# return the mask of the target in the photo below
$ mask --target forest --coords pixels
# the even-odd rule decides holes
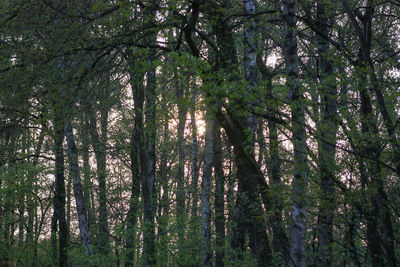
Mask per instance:
[[[267,266],[316,267],[349,266],[400,267],[400,2],[395,0],[101,0],[0,0],[0,266],[210,266]]]

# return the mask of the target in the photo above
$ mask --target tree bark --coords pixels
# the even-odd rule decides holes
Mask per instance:
[[[230,245],[233,252],[232,259],[233,261],[242,259],[242,254],[245,248],[245,238],[246,228],[244,223],[245,219],[245,214],[242,196],[243,192],[241,182],[239,179],[236,196],[236,200],[234,206],[233,215],[232,220]],[[237,177],[243,177],[243,171],[238,168],[236,173]]]
[[[2,218],[3,222],[2,234],[3,246],[3,251],[1,254],[1,260],[6,264],[8,264],[10,260],[10,254],[12,238],[11,234],[15,231],[12,230],[12,222],[13,218],[12,215],[15,207],[14,206],[15,195],[10,182],[11,181],[4,181],[3,188],[6,189],[3,198],[2,208],[3,208]],[[16,151],[17,133],[7,133],[9,140],[7,155],[10,161],[7,167],[7,171],[9,176],[15,176],[16,164],[15,160],[16,158]]]
[[[143,199],[143,211],[144,215],[143,230],[143,263],[151,266],[156,264],[154,243],[155,233],[154,224],[153,193],[155,169],[154,170],[155,158],[153,148],[154,144],[154,134],[155,129],[154,120],[154,114],[146,114],[149,116],[148,127],[150,138],[153,138],[149,143],[147,143],[145,127],[144,112],[145,88],[143,84],[143,78],[145,74],[142,70],[136,72],[140,66],[138,64],[134,59],[134,55],[130,53],[129,57],[131,68],[130,74],[131,76],[131,85],[133,94],[134,106],[134,119],[135,123],[133,137],[134,135],[134,146],[136,151],[131,151],[137,153],[136,159],[132,161],[138,164],[137,170],[140,174],[140,180]],[[155,74],[152,69],[147,77],[148,81],[147,90],[150,90],[150,102],[146,105],[154,106],[155,98],[151,99],[154,95],[154,90]],[[147,151],[147,147],[151,147],[151,151]],[[151,159],[149,164],[148,157],[150,155]]]
[[[129,267],[134,266],[135,250],[135,231],[138,213],[139,206],[140,184],[139,156],[138,149],[135,136],[137,131],[136,128],[136,123],[135,128],[130,139],[130,169],[132,177],[131,188],[131,193],[129,201],[129,208],[128,213],[126,219],[126,227],[125,252],[126,256],[125,267]]]
[[[107,135],[108,113],[107,107],[101,99],[99,103],[102,103],[100,112],[101,116],[100,120],[101,136],[99,134],[97,128],[97,120],[94,113],[94,110],[88,110],[89,122],[89,132],[91,137],[92,145],[93,149],[95,153],[98,184],[99,214],[98,222],[97,245],[98,250],[101,255],[107,255],[110,251],[107,209],[107,203],[106,172],[106,149]],[[88,107],[88,109],[92,109],[94,107]]]
[[[38,209],[37,208],[38,204],[34,195],[37,194],[37,174],[33,175],[34,174],[30,173],[28,178],[30,190],[27,197],[28,198],[27,211],[28,212],[27,233],[26,241],[33,251],[32,263],[35,264],[36,262],[35,256],[37,248],[37,243],[34,237],[34,230],[35,218],[37,214]],[[47,129],[47,123],[42,121],[42,127],[38,138],[37,145],[35,152],[35,156],[32,162],[33,166],[37,166],[39,162],[39,158],[42,148],[44,141],[45,133]],[[0,205],[1,208],[1,202]]]
[[[129,209],[126,220],[126,229],[127,233],[125,244],[126,256],[127,258],[125,264],[126,267],[130,266],[134,266],[135,250],[135,231],[139,206],[139,197],[141,189],[141,171],[139,146],[145,144],[141,143],[142,135],[143,119],[142,112],[139,108],[139,96],[143,96],[143,83],[144,75],[143,71],[139,71],[137,64],[132,53],[128,53],[128,59],[131,70],[130,71],[130,81],[134,103],[134,127],[131,134],[130,141],[130,166],[132,177],[131,194],[129,202]],[[143,108],[143,99],[141,102]]]
[[[297,45],[296,14],[296,0],[282,0],[285,34],[283,48],[286,67],[287,79],[287,84],[291,100],[290,109],[291,107],[292,135],[292,139],[294,154],[294,174],[292,184],[292,201],[291,214],[292,224],[290,230],[290,256],[292,265],[298,267],[305,267],[305,246],[306,214],[305,202],[308,175],[306,138],[304,124],[304,108],[303,97],[299,82],[298,57]]]
[[[156,168],[156,154],[155,150],[156,138],[156,67],[152,65],[155,63],[155,51],[148,48],[146,62],[147,60],[146,86],[145,99],[146,97],[145,117],[144,147],[145,151],[141,151],[139,146],[139,153],[141,156],[142,186],[142,190],[144,205],[144,229],[143,238],[144,246],[143,248],[144,264],[148,266],[156,266],[155,235],[155,223],[154,218],[156,210],[156,195],[154,191]],[[156,18],[157,2],[153,0],[149,2],[148,8],[144,11],[149,15],[146,19],[154,23]],[[149,35],[147,40],[148,44],[152,45],[156,43],[157,33]]]
[[[184,89],[177,75],[175,77],[178,79],[176,91],[176,95],[178,103],[178,125],[177,129],[178,147],[178,157],[177,180],[176,200],[177,204],[177,218],[178,244],[181,255],[183,251],[183,244],[185,240],[185,195],[184,178],[185,156],[185,145],[184,132],[186,121],[187,106],[185,102]],[[175,74],[180,73],[176,70]]]
[[[81,112],[80,117],[80,129],[79,134],[82,145],[81,150],[82,148],[82,158],[83,164],[82,168],[83,178],[83,191],[87,214],[89,232],[92,236],[94,232],[93,226],[96,224],[96,219],[94,215],[94,204],[92,199],[94,199],[91,178],[91,169],[89,159],[89,130],[88,132],[89,126],[88,116],[87,112]],[[85,105],[82,100],[80,104],[85,107]]]
[[[198,181],[199,177],[198,162],[198,144],[197,137],[196,112],[195,114],[196,106],[196,76],[192,75],[191,98],[192,101],[190,111],[191,122],[192,134],[192,168],[191,172],[192,178],[191,185],[192,205],[191,214],[192,220],[196,219],[198,215],[197,209],[198,201]]]
[[[201,186],[202,189],[201,194],[201,223],[202,243],[203,255],[202,264],[205,266],[212,266],[211,235],[211,217],[210,202],[211,184],[213,161],[214,137],[214,131],[215,123],[212,112],[208,109],[206,112],[206,129],[205,138],[204,159],[203,174]]]
[[[321,196],[319,208],[318,231],[318,255],[316,259],[316,266],[321,267],[330,267],[332,263],[333,227],[333,219],[335,208],[335,199],[334,195],[335,191],[334,185],[335,175],[335,152],[337,128],[337,94],[336,83],[333,76],[333,66],[331,58],[329,41],[317,34],[318,60],[320,83],[320,95],[322,104],[321,117],[318,128],[319,135],[323,141],[320,141],[318,145],[319,161],[319,169]],[[330,28],[328,18],[328,13],[327,6],[322,2],[317,2],[317,12],[318,26],[320,31],[323,36],[328,36]]]
[[[225,221],[224,194],[225,178],[223,168],[223,162],[221,138],[220,126],[215,122],[214,129],[214,153],[214,160],[215,190],[215,202],[214,206],[215,212],[215,221],[216,243],[216,261],[215,267],[221,267],[225,266],[224,264],[225,250]]]
[[[85,204],[82,190],[82,186],[81,182],[77,149],[75,143],[71,122],[68,117],[64,114],[64,129],[67,142],[68,150],[68,155],[70,163],[70,171],[72,176],[72,180],[73,188],[77,210],[81,241],[85,251],[85,255],[88,256],[94,255],[91,246],[90,237]],[[89,264],[90,262],[89,258],[88,260]]]
[[[54,130],[54,142],[55,164],[55,184],[54,207],[54,213],[55,217],[52,222],[52,227],[53,231],[57,229],[57,220],[59,223],[59,266],[68,266],[68,228],[66,220],[66,213],[65,208],[66,200],[64,168],[64,151],[63,147],[64,133],[63,125],[64,126],[61,107],[55,107]]]
[[[168,178],[169,168],[168,164],[169,148],[169,141],[170,135],[168,127],[169,127],[169,115],[167,111],[166,101],[162,101],[163,105],[163,111],[164,115],[163,122],[163,141],[161,147],[160,166],[159,171],[160,181],[160,185],[162,190],[161,203],[159,203],[160,214],[159,219],[159,228],[158,230],[161,247],[160,258],[165,260],[165,262],[168,266],[169,245],[168,238],[168,228],[170,216],[169,213],[170,209],[169,190],[169,183]]]
[[[148,59],[149,69],[146,74],[146,108],[145,113],[146,117],[145,134],[144,136],[145,140],[145,152],[143,153],[139,147],[139,150],[142,173],[145,173],[145,175],[142,174],[142,189],[144,205],[144,246],[143,250],[144,262],[146,266],[152,266],[156,264],[155,243],[154,245],[155,233],[155,225],[154,218],[156,202],[154,191],[155,175],[155,164],[156,158],[155,151],[156,125],[155,118],[156,114],[155,101],[156,96],[155,93],[156,81],[155,68],[151,66],[153,57],[151,55]]]

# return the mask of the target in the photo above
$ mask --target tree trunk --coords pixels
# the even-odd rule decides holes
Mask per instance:
[[[101,138],[97,129],[97,120],[94,113],[94,110],[88,110],[89,122],[89,131],[91,138],[92,142],[92,146],[95,153],[97,172],[98,185],[99,213],[98,223],[97,246],[98,250],[101,255],[107,255],[110,251],[107,209],[107,205],[106,172],[106,149],[108,116],[108,112],[107,108],[103,103],[100,110],[101,116],[100,120],[101,122]],[[104,102],[100,100],[100,103]]]
[[[34,234],[34,230],[35,218],[37,214],[38,209],[37,208],[38,204],[34,195],[38,193],[36,185],[37,179],[38,178],[36,174],[34,176],[31,172],[28,179],[30,190],[27,197],[27,203],[28,201],[27,208],[28,215],[27,230],[27,235],[26,240],[28,244],[32,249],[33,253],[31,260],[32,260],[32,264],[36,264],[36,260],[34,257],[36,250],[37,246],[37,242],[35,242]],[[37,146],[35,150],[35,156],[32,162],[33,166],[37,166],[39,162],[39,158],[42,148],[44,141],[45,134],[47,127],[46,122],[43,122],[41,130],[38,139]],[[0,206],[1,208],[1,203]]]
[[[170,217],[169,212],[170,208],[169,191],[169,183],[168,178],[169,168],[168,164],[169,148],[169,117],[165,101],[162,101],[163,105],[163,111],[164,115],[163,122],[163,141],[161,147],[160,167],[159,172],[160,180],[160,184],[162,191],[161,202],[159,205],[160,210],[159,228],[158,232],[161,246],[160,257],[162,259],[164,259],[164,263],[168,266],[169,261],[168,260],[169,253],[168,230],[169,221]]]
[[[137,69],[137,63],[134,59],[134,54],[128,54],[129,63],[131,68],[130,73],[130,82],[135,105],[134,108],[134,127],[131,134],[130,143],[130,168],[132,177],[131,194],[129,202],[129,209],[126,220],[126,232],[125,250],[126,258],[125,267],[134,266],[135,252],[135,238],[136,234],[135,231],[139,207],[139,198],[141,186],[141,173],[139,149],[142,129],[140,128],[142,123],[140,113],[138,100],[139,93],[143,84],[144,75],[143,71],[139,72]]]
[[[51,242],[51,259],[52,265],[57,265],[57,257],[58,259],[57,252],[57,231],[58,227],[56,209],[55,204],[53,204],[53,214],[51,218],[51,238],[50,236]]]
[[[380,166],[375,162],[371,162],[367,161],[366,168],[370,177],[369,177],[372,181],[368,183],[368,188],[371,190],[368,196],[371,206],[366,210],[367,228],[367,238],[368,248],[372,261],[372,267],[385,266],[384,252],[382,249],[382,241],[379,229],[379,217],[377,217],[383,213],[378,202],[378,184],[372,182],[373,180],[377,181],[381,179]],[[375,158],[380,158],[380,153],[379,144],[371,140],[370,135],[374,133],[375,135],[377,130],[374,122],[371,102],[367,92],[363,85],[360,85],[361,113],[361,120],[364,145],[363,150],[364,148],[365,155],[369,155]]]
[[[224,196],[225,176],[224,178],[223,164],[222,160],[223,160],[222,152],[221,137],[220,128],[218,124],[214,125],[214,164],[215,186],[215,202],[214,206],[215,210],[215,221],[216,243],[216,262],[215,267],[224,267],[225,245],[225,231]]]
[[[199,204],[198,186],[199,180],[199,172],[201,161],[201,159],[199,163],[198,146],[198,131],[197,127],[196,106],[197,87],[196,82],[196,76],[193,74],[191,74],[191,94],[190,117],[192,145],[191,179],[190,190],[190,197],[188,202],[190,209],[191,207],[190,214],[189,228],[187,236],[190,237],[188,245],[192,247],[197,245],[201,237],[201,232],[199,226],[201,222],[201,216],[199,216],[198,208]],[[191,258],[193,262],[199,262],[199,257],[203,256],[199,252],[201,251],[201,247],[197,247],[197,249],[190,249]]]
[[[23,189],[28,186],[27,185],[28,180],[27,182],[24,178],[24,176],[20,177],[18,177],[18,186],[19,188],[23,188],[22,192],[19,192],[17,199],[18,221],[18,246],[22,248],[24,240],[25,224],[25,219],[24,215],[25,211],[25,201],[26,193],[27,189]],[[21,145],[21,149],[24,150],[26,154],[28,154],[26,150],[27,144],[29,137],[29,130],[28,133],[22,135]]]
[[[333,217],[335,209],[334,187],[335,173],[335,152],[337,128],[337,93],[336,84],[333,77],[333,68],[329,53],[330,47],[329,42],[323,36],[329,36],[329,30],[328,11],[326,5],[322,2],[317,2],[317,14],[318,24],[321,35],[317,35],[318,59],[320,82],[320,95],[322,103],[321,118],[318,127],[318,131],[321,138],[318,145],[319,161],[319,168],[321,195],[319,210],[318,229],[318,255],[316,261],[316,266],[321,267],[330,267],[332,263],[333,227]]]
[[[55,184],[54,207],[55,218],[53,219],[52,226],[53,231],[57,229],[57,220],[59,223],[59,266],[68,266],[68,226],[66,220],[66,212],[65,208],[66,202],[65,182],[64,171],[64,153],[63,144],[64,136],[63,121],[61,107],[56,106],[54,122],[54,142],[55,164]]]
[[[191,93],[192,101],[190,111],[191,120],[192,134],[192,168],[191,172],[192,178],[191,186],[192,204],[191,215],[192,221],[196,219],[198,215],[197,209],[198,201],[198,181],[199,177],[198,162],[198,145],[197,136],[196,113],[195,114],[196,107],[196,77],[192,74],[192,80]]]
[[[138,213],[139,206],[140,184],[139,161],[138,149],[135,136],[136,130],[135,128],[130,139],[130,168],[132,177],[131,194],[129,201],[129,208],[128,213],[126,219],[126,229],[125,252],[126,256],[125,267],[129,267],[134,266],[135,240],[135,231]]]
[[[304,108],[303,97],[299,82],[298,57],[297,45],[296,14],[296,0],[282,0],[285,32],[284,45],[284,56],[286,65],[287,83],[291,99],[292,140],[294,153],[294,174],[292,184],[292,206],[291,215],[292,223],[290,231],[290,256],[292,265],[298,267],[305,267],[305,245],[306,213],[305,202],[308,175],[306,138],[304,124]]]
[[[156,112],[155,114],[156,106],[155,100],[156,96],[155,93],[156,81],[155,68],[151,65],[153,56],[149,56],[148,61],[150,68],[147,72],[146,77],[146,108],[145,113],[146,117],[145,144],[145,149],[144,153],[139,150],[139,154],[142,156],[140,160],[142,173],[145,173],[145,175],[142,174],[142,187],[144,206],[144,246],[143,250],[144,262],[147,266],[152,266],[156,264],[155,243],[154,245],[155,233],[155,224],[154,220],[156,201],[154,192],[155,174],[155,165],[156,157],[155,152],[156,124],[155,120]]]
[[[145,89],[143,83],[144,74],[142,70],[136,72],[140,66],[136,62],[132,53],[129,53],[129,59],[131,67],[130,73],[131,77],[131,84],[134,101],[134,117],[135,123],[133,137],[134,145],[132,146],[134,155],[131,164],[137,164],[134,171],[139,173],[144,206],[143,241],[143,263],[147,265],[155,265],[155,261],[154,240],[155,236],[154,229],[153,189],[154,185],[154,171],[155,157],[153,149],[154,143],[154,139],[147,143],[145,134],[150,134],[147,137],[154,138],[154,132],[145,133],[144,111]],[[148,74],[147,89],[150,96],[148,106],[154,106],[154,90],[155,74],[152,69]],[[148,114],[149,131],[155,131],[154,121],[154,114]],[[151,151],[147,151],[147,147],[151,147]],[[149,154],[151,159],[149,164],[148,158]],[[132,188],[132,197],[134,192]],[[133,204],[130,208],[134,208]],[[154,129],[150,129],[152,126]]]
[[[178,70],[174,73],[178,75],[175,76],[178,80],[176,84],[176,95],[178,103],[178,125],[177,129],[178,147],[178,158],[177,179],[176,204],[177,214],[177,221],[178,241],[178,245],[181,256],[183,252],[183,246],[185,239],[185,195],[184,178],[185,156],[185,145],[184,132],[186,121],[187,106],[185,102],[184,89],[178,77],[179,74],[180,74]]]
[[[85,255],[88,256],[94,255],[91,246],[90,237],[85,204],[82,190],[82,186],[81,182],[77,149],[75,143],[71,122],[68,117],[64,114],[64,129],[67,142],[68,150],[68,154],[70,165],[70,172],[71,172],[73,188],[77,210],[81,241],[85,251]],[[89,258],[88,260],[89,264],[90,262]]]
[[[232,158],[233,154],[231,148],[229,144],[227,144],[227,154],[229,157],[229,162],[228,173],[226,177],[227,183],[227,209],[228,213],[226,225],[227,227],[227,233],[230,241],[230,235],[232,232],[232,227],[234,214],[234,191],[236,176],[236,168],[234,165],[234,161]]]
[[[245,239],[246,227],[244,223],[245,219],[245,213],[243,203],[242,195],[243,195],[241,183],[239,179],[238,186],[236,196],[236,202],[235,200],[233,215],[232,220],[230,245],[233,253],[233,261],[242,259],[242,254],[245,248]],[[243,176],[242,170],[238,169],[236,175],[239,177]]]
[[[205,266],[212,266],[211,235],[211,217],[210,202],[211,184],[213,161],[214,137],[214,131],[215,123],[212,112],[208,109],[206,112],[206,129],[205,138],[204,159],[203,174],[201,186],[202,189],[201,194],[201,223],[202,243],[203,255],[202,264]]]
[[[94,210],[93,206],[94,204],[92,200],[93,198],[93,192],[92,188],[93,188],[91,180],[91,169],[89,159],[89,134],[88,130],[89,126],[89,122],[87,118],[87,112],[80,112],[80,129],[79,133],[82,144],[82,158],[83,164],[82,168],[83,178],[83,191],[85,200],[87,215],[89,232],[92,236],[94,232],[93,227],[95,223],[95,217],[93,213]],[[82,103],[80,104],[83,106],[86,104]]]

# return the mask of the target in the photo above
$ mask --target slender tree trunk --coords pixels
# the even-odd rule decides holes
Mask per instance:
[[[238,186],[236,196],[236,201],[234,205],[234,210],[232,220],[232,230],[230,244],[232,250],[234,255],[232,260],[242,259],[242,252],[244,251],[245,243],[245,238],[246,228],[244,223],[245,219],[244,209],[242,195],[243,194],[242,189],[242,185],[239,179]],[[242,171],[239,169],[237,169],[237,176],[243,175]]]
[[[155,57],[156,54],[154,50],[149,49],[148,51],[147,59],[148,69],[146,75],[146,106],[145,115],[146,119],[145,132],[145,136],[146,160],[142,166],[147,168],[141,170],[146,172],[145,176],[142,175],[142,179],[146,178],[142,183],[142,189],[144,201],[144,219],[145,223],[144,242],[144,249],[143,251],[146,265],[151,266],[156,265],[155,237],[155,216],[157,204],[157,195],[155,192],[156,166],[156,132],[157,128],[156,121],[156,67],[154,66],[156,58]],[[153,23],[155,21],[158,2],[153,0],[149,2],[148,10],[149,18]],[[151,45],[156,44],[157,34],[153,34],[148,37],[148,43]]]
[[[351,220],[349,223],[348,228],[346,232],[345,237],[347,244],[350,250],[350,253],[356,266],[359,267],[363,266],[358,250],[358,247],[355,241],[356,233],[358,232],[359,224],[359,212],[354,210],[355,211],[351,211],[352,215],[351,216]]]
[[[198,162],[198,145],[197,136],[196,113],[195,114],[196,107],[196,78],[193,74],[192,79],[191,93],[192,101],[190,111],[191,120],[192,134],[192,171],[191,169],[192,181],[191,186],[192,204],[191,215],[192,221],[197,218],[198,214],[197,210],[198,200],[198,181],[199,177]]]
[[[22,192],[19,193],[17,202],[18,202],[17,206],[18,212],[18,244],[21,248],[23,245],[24,240],[25,224],[25,219],[24,215],[25,209],[25,200],[26,194],[24,188],[28,186],[24,176],[20,177],[19,178],[19,188],[23,188]],[[25,149],[27,146],[27,141],[29,134],[29,130],[28,133],[22,135],[23,140],[21,140],[22,144],[22,149]],[[27,152],[26,150],[25,153]]]
[[[134,266],[135,248],[135,231],[138,213],[139,205],[140,184],[139,161],[138,149],[136,141],[135,134],[138,130],[134,129],[133,133],[130,139],[130,168],[132,177],[131,194],[129,201],[129,210],[126,219],[126,231],[125,252],[126,256],[125,267],[129,267]],[[137,127],[135,123],[135,128]]]
[[[268,171],[268,176],[270,177],[271,185],[272,199],[271,215],[269,220],[272,224],[273,236],[272,245],[276,254],[280,254],[281,259],[284,266],[287,266],[289,262],[289,241],[284,229],[282,216],[283,206],[283,199],[281,195],[282,190],[281,175],[281,159],[279,153],[279,137],[277,124],[272,120],[268,120],[269,142],[269,158],[268,162],[269,166]],[[268,76],[266,81],[267,91],[267,96],[269,99],[273,99],[272,88],[272,77]],[[278,104],[272,102],[270,107],[271,113],[271,117],[273,112],[278,111]]]
[[[228,173],[226,177],[227,183],[227,207],[228,213],[226,225],[227,227],[227,232],[229,239],[230,240],[231,240],[230,235],[232,232],[232,227],[234,214],[234,190],[236,174],[236,167],[234,166],[234,162],[232,158],[232,151],[229,144],[227,144],[227,153],[229,156],[229,164]]]
[[[328,41],[320,35],[317,36],[319,74],[320,78],[320,94],[322,103],[321,118],[318,130],[322,139],[319,143],[318,147],[319,157],[319,167],[320,179],[321,197],[319,209],[318,230],[318,256],[315,263],[319,267],[327,267],[331,266],[332,262],[333,228],[333,218],[335,207],[334,191],[335,167],[335,153],[337,126],[337,95],[336,84],[332,77],[333,73],[333,68],[329,53],[330,46]],[[318,2],[317,7],[318,25],[322,35],[329,36],[329,24],[326,4],[322,2]]]
[[[133,58],[134,54],[130,54],[129,56],[132,69],[131,74],[131,83],[134,100],[135,125],[133,134],[135,151],[131,152],[136,154],[132,163],[138,165],[133,167],[140,173],[141,188],[143,199],[144,208],[143,241],[143,256],[144,264],[149,265],[155,265],[155,256],[154,239],[155,237],[153,200],[154,202],[153,187],[154,189],[155,163],[154,145],[155,137],[155,114],[152,114],[150,109],[146,116],[149,132],[145,133],[144,111],[145,89],[143,85],[143,81],[144,73],[141,72],[137,73],[135,71],[138,67]],[[149,108],[155,106],[155,97],[154,93],[155,87],[155,73],[152,69],[147,76],[147,88],[149,100],[147,104]],[[145,134],[149,139],[148,143]],[[150,147],[150,151],[146,150]],[[136,192],[132,191],[132,195]],[[150,155],[150,160],[147,159]],[[134,208],[134,205],[130,207]]]
[[[168,164],[169,142],[169,128],[168,130],[169,122],[169,116],[165,105],[165,101],[162,101],[164,114],[163,125],[163,142],[161,146],[160,169],[160,182],[162,191],[161,202],[159,206],[161,210],[161,215],[159,221],[159,232],[161,246],[160,257],[162,259],[164,259],[166,265],[168,265],[169,246],[168,241],[168,228],[170,215],[169,214],[170,209],[168,172],[169,172]]]
[[[68,258],[67,254],[68,250],[68,226],[66,220],[66,212],[65,208],[66,202],[65,182],[64,169],[64,151],[63,146],[64,134],[62,113],[61,108],[56,106],[54,124],[54,140],[55,162],[55,185],[54,208],[55,217],[53,220],[52,225],[53,232],[57,227],[57,220],[59,223],[59,266],[68,266]]]
[[[37,244],[34,238],[34,231],[35,217],[37,213],[37,202],[34,196],[37,192],[36,181],[37,183],[37,175],[35,174],[29,173],[28,184],[30,190],[29,191],[27,197],[27,209],[28,215],[27,228],[27,232],[26,241],[28,245],[32,250],[33,254],[28,256],[31,256],[31,264],[35,264],[36,262],[34,258],[35,252],[36,247],[37,249]],[[42,148],[44,141],[45,133],[47,129],[46,122],[43,122],[41,130],[38,139],[37,146],[35,150],[35,156],[32,162],[33,166],[37,166],[39,162],[39,158]],[[0,206],[1,208],[1,203]]]
[[[145,144],[144,132],[143,109],[143,101],[139,100],[135,100],[135,109],[137,109],[136,113],[138,117],[137,124],[138,122],[138,135],[139,137],[137,141],[139,156],[140,167],[141,181],[141,187],[143,199],[144,206],[143,213],[144,211],[143,234],[143,259],[146,265],[151,265],[155,264],[155,258],[151,258],[149,257],[154,249],[153,245],[154,239],[152,241],[149,236],[154,236],[152,229],[153,208],[152,207],[152,194],[147,172],[147,158]],[[143,99],[141,96],[139,99]]]
[[[66,190],[66,220],[68,232],[69,234],[71,227],[70,229],[71,223],[71,194],[72,182],[71,175],[69,174],[67,179]],[[69,243],[69,238],[68,241]]]
[[[201,160],[199,161],[198,148],[198,131],[197,127],[196,106],[197,91],[196,78],[195,74],[191,74],[191,95],[190,116],[192,147],[191,179],[190,190],[190,197],[188,202],[190,209],[191,207],[190,214],[189,228],[187,236],[190,237],[189,240],[190,241],[188,245],[192,247],[197,245],[199,241],[200,237],[200,231],[199,225],[201,221],[201,216],[199,216],[198,208],[199,204],[198,186],[199,180],[199,164],[201,164]],[[200,261],[199,258],[203,255],[200,255],[201,247],[197,247],[197,249],[190,249],[191,258],[193,262]]]
[[[225,247],[225,221],[224,194],[225,178],[223,169],[221,137],[220,128],[217,122],[214,128],[214,164],[215,186],[215,202],[214,206],[215,210],[215,221],[216,243],[216,267],[224,267]]]
[[[156,131],[157,127],[156,122],[156,74],[155,67],[151,66],[146,75],[146,110],[145,114],[146,120],[146,141],[147,161],[148,185],[151,190],[152,199],[153,213],[155,213],[156,207],[156,200],[154,192],[154,188],[156,171],[156,149],[155,151],[156,143]],[[153,56],[148,61],[150,65],[153,64]],[[154,217],[152,220],[154,221]]]
[[[10,256],[10,236],[12,204],[12,190],[9,189],[10,185],[9,181],[5,180],[1,185],[3,190],[2,191],[2,207],[2,215],[0,218],[2,223],[2,227],[1,238],[2,252],[0,255],[0,263],[1,263],[7,266],[9,264]],[[6,133],[6,142],[7,153],[3,153],[9,158],[10,162],[7,167],[8,176],[13,174],[15,167],[15,148],[16,138],[15,133]]]
[[[4,162],[4,152],[6,149],[7,142],[6,138],[7,134],[1,134],[0,137],[0,160]],[[5,210],[3,206],[4,202],[3,197],[4,199],[4,197],[3,193],[4,189],[3,179],[0,179],[0,210],[1,214],[5,214]],[[2,239],[0,242],[0,247],[5,247],[5,239],[3,239],[4,235],[4,218],[0,218],[0,236]],[[0,264],[5,264],[5,254],[4,252],[0,254]],[[0,174],[3,174],[3,171],[1,170]]]
[[[94,203],[92,202],[93,196],[92,186],[91,179],[91,169],[89,159],[89,131],[88,133],[89,124],[86,113],[81,111],[80,124],[80,129],[79,133],[82,144],[82,159],[83,163],[82,167],[83,179],[83,191],[85,200],[88,222],[89,232],[92,236],[94,232],[93,229],[93,225],[95,224],[95,220],[93,212],[93,207]],[[82,103],[80,104],[83,106],[86,104]]]
[[[294,154],[294,175],[292,185],[292,206],[291,215],[292,223],[290,231],[290,256],[292,265],[298,267],[305,267],[305,245],[306,213],[305,202],[308,174],[306,137],[304,125],[304,108],[303,97],[299,82],[298,57],[297,45],[296,14],[296,0],[282,0],[285,32],[284,45],[284,54],[286,66],[287,80],[287,84],[291,98],[292,139]]]
[[[132,182],[131,193],[128,212],[126,222],[126,228],[127,234],[125,243],[126,257],[125,267],[134,266],[135,252],[135,238],[136,234],[135,231],[139,208],[139,198],[141,187],[142,176],[141,164],[141,160],[139,147],[144,145],[143,134],[143,110],[139,108],[143,106],[144,97],[143,86],[144,75],[143,70],[140,70],[137,63],[134,59],[133,53],[129,53],[128,57],[130,68],[130,81],[134,103],[134,127],[131,134],[130,143],[130,166],[132,177]]]
[[[177,84],[176,93],[178,104],[178,125],[177,129],[178,147],[178,157],[177,180],[177,189],[176,193],[177,211],[177,221],[178,241],[180,253],[181,255],[183,251],[183,246],[185,239],[185,195],[184,178],[185,156],[185,147],[184,132],[186,121],[187,106],[185,102],[184,89],[177,75],[176,77],[178,80]],[[176,75],[180,72],[176,71]]]
[[[99,213],[97,243],[98,250],[101,255],[105,255],[109,254],[110,250],[109,237],[107,209],[107,203],[106,172],[106,142],[108,114],[107,107],[103,104],[100,111],[101,115],[100,122],[101,120],[101,137],[99,134],[97,128],[97,120],[94,113],[94,110],[88,110],[89,120],[89,130],[92,141],[92,146],[95,153],[97,172],[98,185]]]
[[[381,213],[379,205],[377,201],[377,190],[378,192],[377,184],[373,184],[369,182],[367,187],[371,190],[368,196],[372,206],[369,207],[366,213],[367,225],[367,236],[368,248],[372,261],[372,266],[376,267],[381,266],[385,266],[384,259],[384,252],[382,249],[382,240],[379,231],[379,223],[378,214],[375,212]],[[360,97],[361,101],[361,120],[364,145],[364,151],[366,155],[370,155],[375,158],[379,158],[380,156],[379,145],[371,140],[369,135],[373,132],[376,133],[377,128],[374,122],[371,102],[365,88],[361,85]],[[369,171],[369,178],[375,179],[375,181],[381,179],[380,168],[379,164],[372,162],[367,162],[366,166]]]
[[[71,122],[68,117],[64,114],[64,129],[67,142],[68,150],[68,154],[70,165],[70,172],[71,172],[73,188],[77,210],[81,241],[85,251],[85,255],[88,256],[93,255],[93,252],[91,246],[89,230],[87,218],[87,214],[82,190],[82,186],[78,161],[78,155],[73,133]],[[89,263],[91,261],[88,259]]]
[[[146,129],[144,137],[145,139],[145,151],[141,151],[140,146],[139,148],[142,176],[142,189],[144,205],[144,246],[143,250],[144,262],[147,266],[152,266],[156,264],[155,243],[154,245],[155,233],[155,222],[154,224],[155,207],[156,201],[154,192],[155,174],[155,162],[156,158],[155,151],[156,132],[155,111],[156,108],[155,103],[155,78],[156,80],[155,72],[155,68],[151,66],[146,75],[146,108],[145,112],[146,118]],[[153,64],[151,55],[148,60],[148,64]]]
[[[53,205],[53,214],[51,218],[51,260],[53,265],[57,265],[57,257],[58,259],[57,252],[57,232],[58,226],[57,219],[56,208],[54,204]]]
[[[202,264],[205,266],[212,266],[211,235],[211,216],[210,203],[211,183],[213,162],[214,138],[214,133],[215,121],[214,116],[209,109],[206,112],[206,129],[205,138],[204,159],[203,174],[201,186],[202,189],[201,194],[201,223],[202,243],[203,255]]]

